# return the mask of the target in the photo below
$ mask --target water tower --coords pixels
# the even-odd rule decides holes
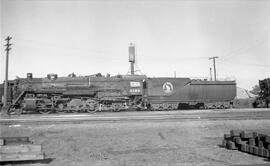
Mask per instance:
[[[134,71],[135,59],[135,55],[136,57],[135,52],[135,45],[132,43],[130,43],[129,50],[129,55],[130,69],[131,75],[134,75]]]

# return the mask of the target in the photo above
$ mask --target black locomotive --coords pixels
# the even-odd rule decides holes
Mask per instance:
[[[195,80],[188,78],[179,78],[159,77],[149,78],[144,75],[130,75],[104,76],[98,74],[87,76],[78,76],[71,74],[67,77],[60,77],[56,74],[49,74],[44,78],[34,78],[31,73],[28,73],[26,78],[19,78],[8,81],[8,94],[7,96],[9,113],[22,113],[37,112],[41,113],[64,112],[85,112],[108,111],[135,110],[171,110],[191,108],[226,108],[230,107],[231,101],[236,97],[236,85],[235,81],[217,81]],[[3,84],[1,84],[0,95],[3,96]]]

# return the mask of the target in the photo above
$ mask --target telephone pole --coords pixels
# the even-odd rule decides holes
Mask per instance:
[[[6,50],[5,48],[6,54],[6,64],[5,77],[4,92],[4,105],[2,106],[6,107],[7,105],[7,100],[8,84],[8,72],[9,56],[9,51],[11,50],[10,46],[12,45],[10,42],[11,39],[13,39],[9,36],[5,39],[7,43],[3,46],[6,46]]]
[[[214,73],[214,81],[216,81],[216,72],[215,59],[219,57],[217,56],[213,56],[215,57],[209,57],[209,60],[213,59]]]

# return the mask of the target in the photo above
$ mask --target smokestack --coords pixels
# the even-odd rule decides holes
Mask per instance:
[[[129,50],[129,57],[130,67],[131,75],[134,75],[134,71],[135,57],[135,45],[132,43],[130,43]]]

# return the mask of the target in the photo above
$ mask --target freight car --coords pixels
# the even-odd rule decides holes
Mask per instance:
[[[161,77],[149,78],[144,75],[131,75],[103,76],[100,74],[76,77],[76,74],[71,74],[67,77],[60,77],[56,74],[49,74],[44,78],[34,78],[31,73],[28,73],[26,78],[20,78],[8,81],[8,91],[9,113],[22,113],[37,112],[41,113],[64,112],[85,112],[108,111],[135,110],[171,110],[193,108],[229,108],[232,100],[236,97],[236,85],[235,81],[217,81],[195,80],[188,78],[177,78]],[[0,95],[3,94],[3,84],[0,87]]]

